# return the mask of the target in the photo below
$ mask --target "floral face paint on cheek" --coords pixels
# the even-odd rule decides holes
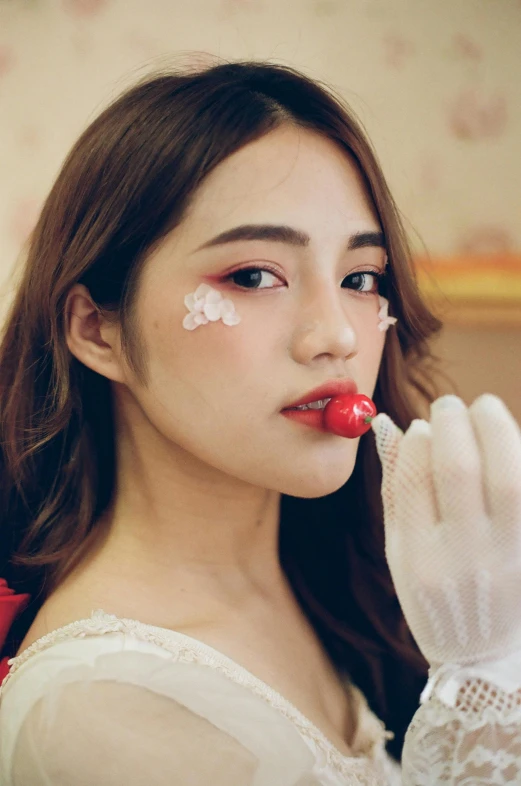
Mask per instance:
[[[185,296],[184,303],[189,312],[183,319],[183,327],[188,330],[193,330],[202,325],[218,321],[220,318],[224,324],[230,326],[236,325],[241,321],[239,316],[235,313],[235,307],[233,303],[230,299],[224,299],[220,292],[206,284],[201,284],[196,291]]]
[[[397,318],[388,316],[388,311],[389,303],[387,299],[380,295],[379,296],[379,302],[380,308],[378,312],[379,321],[378,325],[378,329],[383,332],[387,330],[389,326],[394,324],[397,322]]]

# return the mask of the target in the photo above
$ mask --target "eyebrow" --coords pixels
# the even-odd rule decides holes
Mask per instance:
[[[312,239],[307,233],[285,225],[257,224],[249,224],[235,227],[219,234],[198,247],[195,251],[241,241],[266,241],[277,242],[298,247],[308,247]],[[347,249],[352,250],[364,247],[386,247],[384,235],[379,231],[355,232],[349,239]]]

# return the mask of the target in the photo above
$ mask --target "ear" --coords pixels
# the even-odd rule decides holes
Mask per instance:
[[[126,382],[125,367],[122,359],[120,329],[119,323],[104,316],[92,299],[88,289],[83,284],[74,284],[68,294],[65,306],[65,332],[67,344],[72,354],[86,366],[113,381]]]

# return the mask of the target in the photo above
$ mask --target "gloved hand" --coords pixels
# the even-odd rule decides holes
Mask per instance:
[[[386,414],[379,414],[372,423],[383,471],[382,493],[385,517],[386,555],[401,606],[412,633],[428,662],[435,667],[445,663],[469,664],[498,659],[521,649],[521,430],[500,398],[485,393],[468,408],[457,396],[443,396],[431,405],[431,423],[414,419],[405,435]]]

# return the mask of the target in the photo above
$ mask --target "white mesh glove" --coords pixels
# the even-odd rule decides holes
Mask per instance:
[[[386,414],[377,415],[372,424],[383,469],[382,493],[385,517],[386,556],[404,615],[421,650],[432,667],[447,664],[472,664],[502,658],[521,649],[521,433],[518,425],[501,400],[485,393],[468,408],[457,396],[443,396],[431,406],[431,424],[423,420],[414,420],[404,435]]]

